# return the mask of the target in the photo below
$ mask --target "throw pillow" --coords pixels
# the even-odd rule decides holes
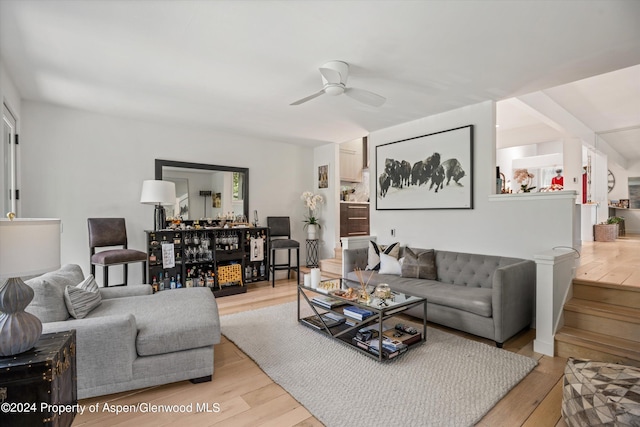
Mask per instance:
[[[393,257],[397,259],[399,255],[400,246],[398,242],[393,243],[387,246],[378,245],[378,244],[370,240],[369,244],[368,255],[368,263],[365,270],[380,270],[380,254],[383,253]]]
[[[76,319],[80,319],[86,317],[88,313],[96,307],[101,304],[101,295],[97,283],[96,283],[93,275],[89,275],[85,280],[76,286],[70,285],[65,288],[64,297],[66,305],[70,315]]]
[[[433,280],[437,280],[437,271],[435,261],[435,253],[433,249],[428,250],[412,249],[406,246],[404,253],[404,261],[402,265],[401,277],[416,278]]]
[[[34,290],[34,298],[25,310],[39,318],[44,323],[67,320],[70,316],[64,300],[64,291],[67,285],[74,285],[84,280],[84,276],[82,270],[78,265],[72,264],[68,264],[63,266],[59,269],[25,281],[25,283]]]
[[[401,271],[402,269],[400,261],[392,256],[382,253],[380,255],[380,267],[378,273],[380,274],[401,275]]]

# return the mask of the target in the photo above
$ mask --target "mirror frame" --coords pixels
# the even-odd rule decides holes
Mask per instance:
[[[249,168],[234,167],[218,165],[186,162],[167,160],[159,159],[155,159],[155,180],[163,180],[163,166],[190,169],[195,169],[215,171],[244,173],[243,192],[243,214],[249,219]]]

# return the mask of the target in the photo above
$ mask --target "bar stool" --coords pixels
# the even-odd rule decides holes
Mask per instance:
[[[144,252],[132,249],[128,249],[127,244],[126,226],[124,218],[88,218],[88,223],[90,254],[91,274],[95,275],[95,265],[103,267],[103,287],[109,287],[108,274],[108,267],[114,265],[123,265],[124,271],[124,285],[127,285],[128,277],[128,264],[135,262],[142,262],[143,269],[142,282],[146,284],[147,254]],[[120,249],[113,249],[96,252],[96,248],[122,246]]]
[[[299,252],[300,246],[299,242],[291,239],[290,224],[290,217],[278,216],[276,217],[267,217],[267,224],[270,229],[270,237],[271,259],[270,272],[272,280],[272,287],[275,287],[275,272],[278,270],[287,270],[287,279],[289,279],[291,270],[295,268],[297,280],[299,280],[300,274],[299,266],[300,262]],[[288,255],[288,259],[287,263],[283,263],[277,264],[275,260],[276,250],[287,250]],[[291,250],[296,250],[296,266],[291,265]]]

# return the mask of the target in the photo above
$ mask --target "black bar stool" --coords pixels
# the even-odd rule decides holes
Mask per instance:
[[[295,269],[297,279],[299,282],[300,272],[299,268],[300,262],[299,252],[300,242],[291,239],[290,224],[290,217],[279,216],[277,217],[267,217],[267,224],[270,229],[270,236],[271,260],[270,271],[272,282],[272,287],[275,287],[275,271],[280,270],[287,270],[287,279],[289,279],[291,270]],[[283,263],[277,264],[275,260],[276,250],[287,250],[288,255],[288,259],[287,263]],[[291,266],[291,251],[296,250],[296,266]]]

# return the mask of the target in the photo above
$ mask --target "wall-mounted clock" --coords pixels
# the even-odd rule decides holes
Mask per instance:
[[[608,192],[611,192],[615,185],[615,178],[613,174],[609,169],[608,172]]]

